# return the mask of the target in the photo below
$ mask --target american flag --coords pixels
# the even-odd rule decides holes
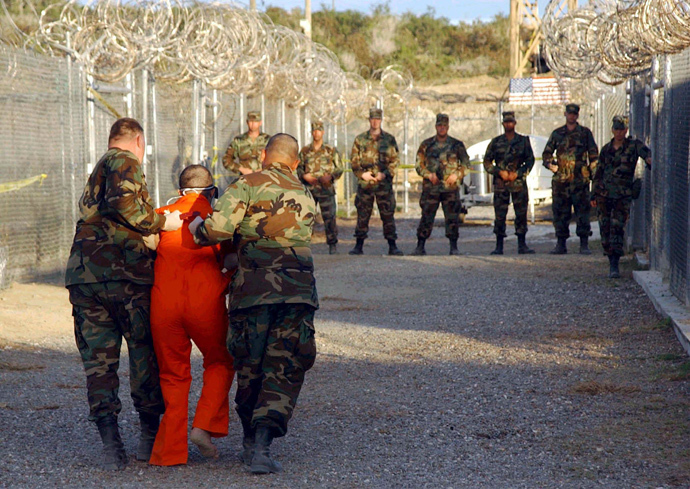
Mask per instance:
[[[565,104],[569,102],[569,92],[561,87],[555,77],[538,77],[534,78],[515,78],[510,80],[510,88],[509,103],[519,105],[536,105]]]

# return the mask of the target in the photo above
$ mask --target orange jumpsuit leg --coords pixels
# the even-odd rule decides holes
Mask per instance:
[[[196,318],[187,322],[187,330],[190,336],[203,355],[204,361],[203,385],[200,398],[197,404],[193,427],[202,429],[209,432],[214,437],[222,437],[227,436],[229,423],[229,393],[234,375],[233,360],[226,347],[226,340],[228,325],[228,319],[224,304],[212,309],[206,309],[204,318]]]
[[[154,445],[149,463],[153,465],[173,465],[186,464],[188,459],[188,398],[192,379],[191,374],[190,355],[192,346],[189,336],[178,320],[173,319],[175,313],[171,311],[166,319],[153,314],[151,323],[155,349],[160,369],[160,382],[166,408]]]

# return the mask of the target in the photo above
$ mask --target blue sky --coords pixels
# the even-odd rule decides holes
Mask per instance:
[[[477,19],[488,20],[498,13],[509,14],[509,0],[447,0],[435,2],[427,0],[396,0],[388,2],[393,13],[399,14],[409,11],[418,14],[425,13],[430,5],[435,8],[437,16],[444,16],[454,21],[463,20],[468,22]],[[349,9],[370,12],[373,5],[384,2],[376,2],[361,0],[335,0],[335,10],[345,10]],[[305,4],[304,0],[257,0],[257,7],[262,10],[269,5],[277,6],[289,10],[295,7],[299,7],[303,9]],[[312,0],[312,11],[321,10],[324,3],[330,9],[334,0]]]

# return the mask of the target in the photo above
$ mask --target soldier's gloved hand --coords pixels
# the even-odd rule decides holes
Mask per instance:
[[[190,232],[194,237],[198,228],[204,221],[203,217],[197,216],[190,222],[188,227]]]
[[[165,214],[166,221],[162,230],[167,232],[174,231],[178,229],[182,226],[183,222],[180,216],[181,212],[177,210],[171,213],[167,212]]]
[[[160,242],[160,235],[158,234],[150,234],[152,235],[145,236],[143,237],[143,241],[147,248],[148,248],[155,251]]]
[[[433,185],[438,185],[440,181],[435,173],[431,173],[428,178]]]

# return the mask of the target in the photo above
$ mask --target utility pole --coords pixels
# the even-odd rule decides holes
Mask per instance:
[[[300,20],[300,26],[303,30],[306,37],[308,37],[311,41],[312,37],[312,21],[311,4],[311,0],[305,0],[305,18]]]
[[[510,74],[512,78],[517,78],[522,77],[529,61],[530,56],[535,52],[542,38],[540,27],[541,21],[538,10],[538,4],[537,0],[510,0],[510,29],[509,33],[510,43]],[[522,40],[522,35],[523,31],[531,32],[530,39],[526,47]],[[574,2],[577,7],[577,0],[567,0],[569,5]]]
[[[251,11],[253,12],[256,11],[256,0],[250,0],[249,4],[250,10]]]

